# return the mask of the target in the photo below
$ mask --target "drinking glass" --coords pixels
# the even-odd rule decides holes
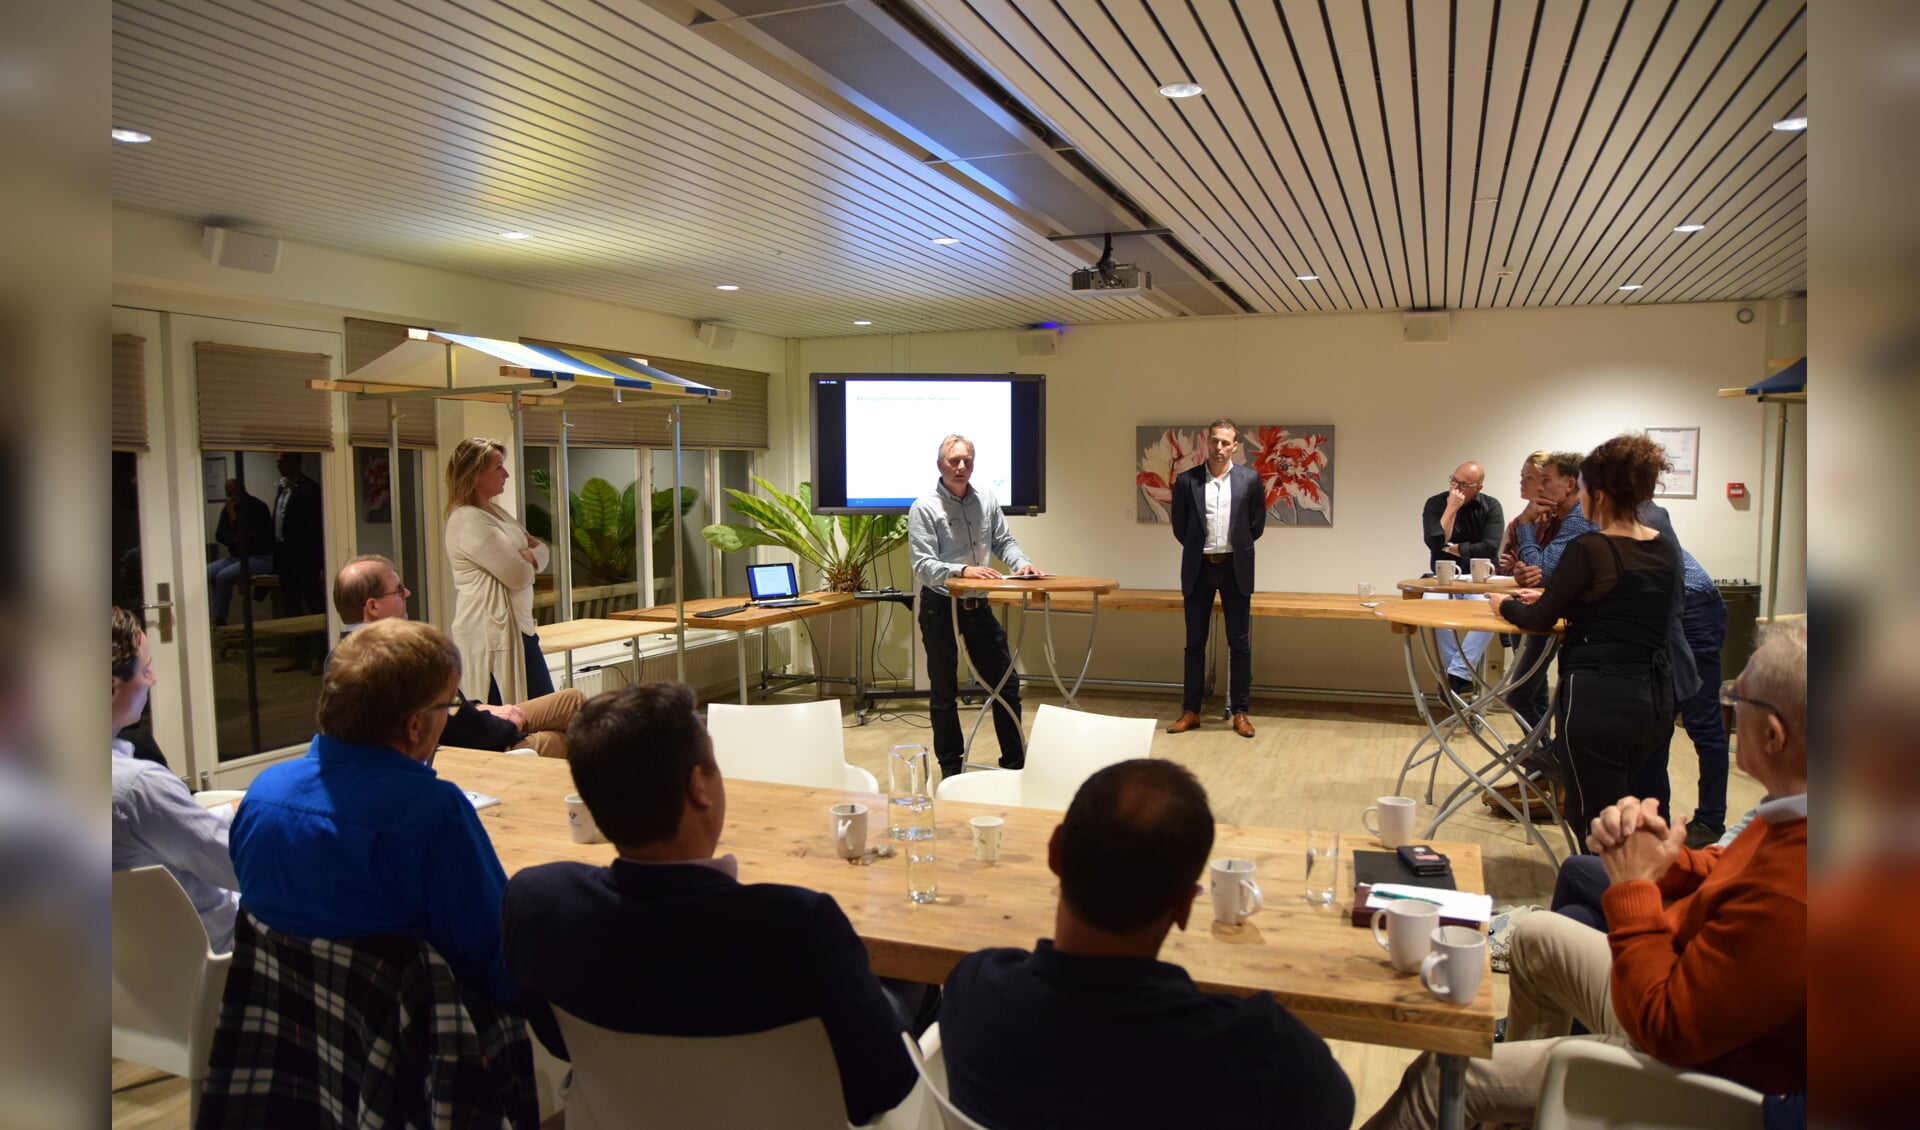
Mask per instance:
[[[1308,834],[1306,857],[1305,897],[1310,904],[1331,906],[1335,901],[1338,891],[1338,834],[1329,829],[1312,829]]]

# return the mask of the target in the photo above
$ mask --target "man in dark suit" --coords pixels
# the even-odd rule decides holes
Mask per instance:
[[[899,1038],[905,1025],[869,965],[865,948],[831,895],[782,884],[741,884],[734,856],[713,857],[727,817],[725,786],[689,686],[655,682],[628,687],[587,701],[568,730],[569,762],[574,781],[597,826],[614,844],[618,855],[609,867],[562,861],[523,869],[508,884],[502,915],[508,976],[538,1038],[562,1060],[569,1056],[552,1008],[611,1031],[692,1037],[752,1034],[818,1016],[831,1040],[849,1120],[858,1125],[899,1104],[915,1084],[916,1073]]]
[[[1247,715],[1251,680],[1250,602],[1254,587],[1254,543],[1263,533],[1267,507],[1258,474],[1234,459],[1240,449],[1239,430],[1232,420],[1221,418],[1212,423],[1207,430],[1207,461],[1180,474],[1172,490],[1171,522],[1174,534],[1183,547],[1181,577],[1186,627],[1182,713],[1167,731],[1178,734],[1199,727],[1205,676],[1206,650],[1215,593],[1220,594],[1230,656],[1230,676],[1227,712],[1235,732],[1248,739],[1256,733]]]

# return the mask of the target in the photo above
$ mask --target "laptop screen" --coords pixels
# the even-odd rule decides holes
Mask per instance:
[[[791,598],[798,596],[797,583],[794,566],[789,563],[777,564],[751,565],[746,569],[750,597],[756,601]]]

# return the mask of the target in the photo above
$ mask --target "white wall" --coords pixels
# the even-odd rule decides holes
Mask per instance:
[[[1734,304],[1456,312],[1445,345],[1403,345],[1398,314],[1204,319],[1133,325],[1068,327],[1053,358],[1020,358],[1012,331],[802,341],[790,393],[813,371],[1044,372],[1048,377],[1048,513],[1009,521],[1024,549],[1050,571],[1111,576],[1125,586],[1177,588],[1179,548],[1166,527],[1135,523],[1134,428],[1150,424],[1202,424],[1220,414],[1251,423],[1331,423],[1337,427],[1333,529],[1268,527],[1257,555],[1257,584],[1267,591],[1348,591],[1360,580],[1385,588],[1425,569],[1418,521],[1422,505],[1463,459],[1486,463],[1491,491],[1513,513],[1519,465],[1535,447],[1584,450],[1620,431],[1651,426],[1701,426],[1699,498],[1667,502],[1682,542],[1715,577],[1759,576],[1765,496],[1763,412],[1748,399],[1720,399],[1717,389],[1745,385],[1765,374],[1766,327],[1736,321]],[[1256,683],[1361,687],[1404,687],[1398,652],[1383,629],[1293,621],[1255,623]],[[1115,616],[1102,625],[1096,674],[1177,680],[1178,617]],[[1727,481],[1744,481],[1755,495],[1743,506],[1724,498]],[[800,412],[789,418],[790,438],[804,450],[807,421]],[[1804,595],[1782,596],[1781,610],[1804,606]]]

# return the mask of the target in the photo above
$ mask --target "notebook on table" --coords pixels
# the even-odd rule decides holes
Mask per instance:
[[[1441,924],[1480,928],[1486,925],[1491,915],[1491,897],[1458,891],[1452,873],[1420,876],[1404,864],[1394,851],[1356,851],[1352,853],[1356,883],[1351,921],[1357,927],[1371,927],[1373,912],[1392,898],[1426,898],[1441,905]]]
[[[750,599],[755,606],[765,608],[785,608],[813,605],[819,602],[799,598],[795,568],[791,563],[751,565],[746,568]]]

